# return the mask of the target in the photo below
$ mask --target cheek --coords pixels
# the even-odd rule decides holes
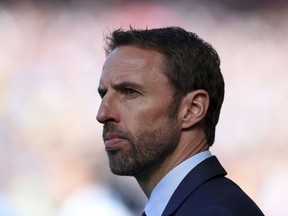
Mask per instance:
[[[151,107],[143,109],[142,109],[130,116],[130,119],[128,123],[131,130],[135,131],[136,130],[141,130],[157,128],[162,127],[162,126],[167,124],[168,119],[167,108],[159,107]]]

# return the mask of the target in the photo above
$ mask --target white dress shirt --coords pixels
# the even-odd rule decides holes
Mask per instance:
[[[196,166],[204,160],[212,156],[211,151],[207,150],[194,155],[181,163],[164,176],[156,186],[153,190],[149,199],[146,204],[145,209],[144,209],[147,216],[161,216],[168,202],[176,189],[181,182],[190,171]]]

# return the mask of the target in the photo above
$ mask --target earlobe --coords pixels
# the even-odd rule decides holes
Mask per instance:
[[[189,128],[195,125],[201,121],[206,115],[209,105],[209,96],[207,92],[204,90],[201,89],[190,92],[184,98],[182,102],[182,108],[181,110],[183,115],[182,116],[182,128],[185,129]]]

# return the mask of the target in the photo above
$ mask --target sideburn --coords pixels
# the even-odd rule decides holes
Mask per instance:
[[[183,94],[179,92],[176,91],[173,97],[173,98],[168,106],[167,112],[169,119],[173,120],[173,119],[177,118],[179,107],[183,97]]]

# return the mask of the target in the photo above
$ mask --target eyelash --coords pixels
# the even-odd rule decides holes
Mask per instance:
[[[123,87],[125,88],[118,89],[119,93],[126,97],[131,97],[129,98],[137,96],[137,95],[141,93],[133,88],[127,87]],[[107,92],[108,91],[99,91],[99,94],[102,99],[103,99]]]
[[[122,93],[126,95],[137,94],[138,92],[134,89],[130,88],[126,88],[122,90]]]

